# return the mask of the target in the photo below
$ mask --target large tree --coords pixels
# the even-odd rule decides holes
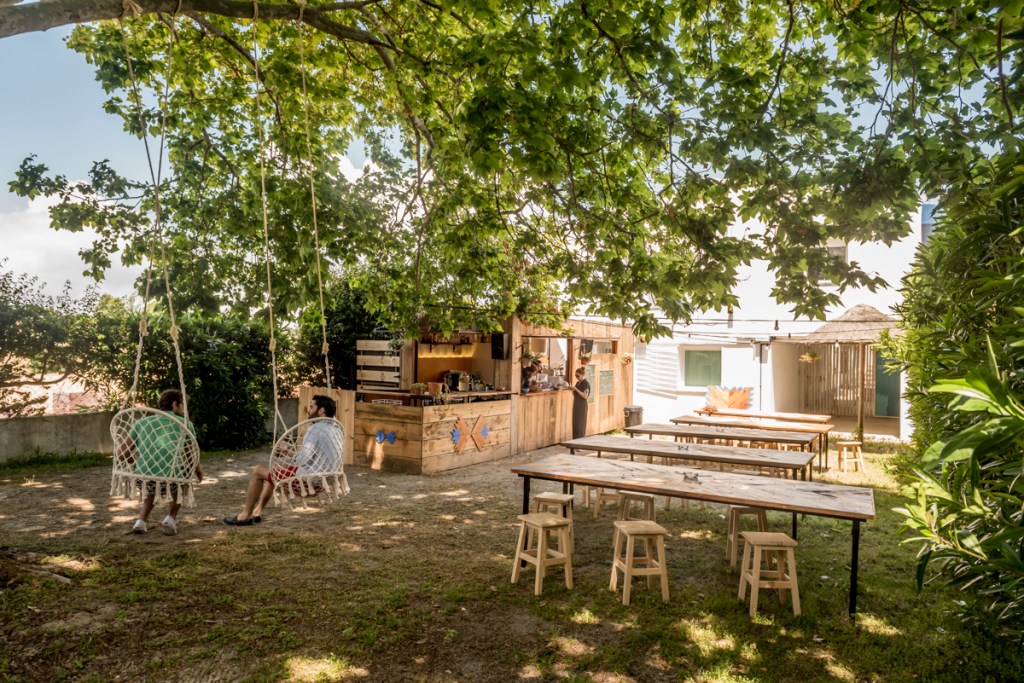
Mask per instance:
[[[0,36],[72,22],[131,17],[77,28],[68,44],[92,61],[111,98],[107,106],[133,133],[166,131],[172,173],[162,178],[161,206],[166,230],[157,241],[148,227],[156,199],[151,189],[131,186],[104,165],[96,167],[92,183],[77,188],[28,161],[14,184],[22,192],[66,193],[69,201],[54,210],[58,227],[97,226],[103,238],[84,256],[99,273],[119,245],[130,262],[165,246],[190,304],[216,306],[235,301],[241,314],[250,311],[265,278],[254,255],[263,250],[261,183],[268,187],[268,236],[280,309],[296,310],[316,282],[307,171],[314,170],[322,254],[367,292],[370,306],[397,329],[493,324],[510,313],[549,321],[584,304],[593,312],[634,321],[640,334],[665,333],[651,306],[674,319],[732,303],[738,266],[757,258],[767,260],[778,278],[774,294],[798,315],[820,315],[849,286],[882,284],[868,269],[831,259],[821,247],[830,238],[891,241],[904,234],[921,189],[934,191],[966,177],[971,160],[1014,139],[1019,92],[1007,82],[1019,65],[1020,17],[1015,12],[959,3],[861,2],[845,7],[829,2],[493,2],[400,2],[396,0],[298,5],[222,2],[111,2],[57,0],[0,7]],[[375,172],[352,184],[338,173],[337,157],[361,140],[375,161]],[[726,233],[736,218],[758,220],[740,237]],[[133,96],[132,76],[148,95]],[[822,292],[819,277],[839,286]]]

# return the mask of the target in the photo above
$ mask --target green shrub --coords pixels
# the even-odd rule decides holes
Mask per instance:
[[[913,269],[904,280],[904,301],[899,311],[906,334],[889,342],[889,352],[899,359],[908,376],[907,389],[915,431],[911,454],[896,466],[907,475],[910,503],[902,511],[921,546],[918,580],[923,583],[929,569],[938,571],[938,577],[969,590],[961,605],[965,617],[989,620],[1005,633],[1024,634],[1024,619],[1019,608],[1024,597],[1022,474],[1024,367],[1024,232],[1020,215],[1024,194],[1024,154],[1017,153],[982,171],[992,179],[951,197],[930,243],[920,250]]]

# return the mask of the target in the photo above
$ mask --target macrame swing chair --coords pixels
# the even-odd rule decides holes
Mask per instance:
[[[200,451],[189,422],[183,369],[166,256],[162,236],[163,227],[160,196],[162,164],[166,133],[166,103],[172,71],[173,22],[169,31],[167,51],[167,69],[163,94],[160,101],[161,121],[159,160],[155,167],[149,147],[146,120],[124,25],[121,21],[121,35],[136,108],[154,192],[154,220],[135,363],[133,382],[120,411],[112,419],[110,429],[114,450],[110,495],[142,500],[153,492],[157,502],[176,502],[188,507],[194,507],[194,484],[200,459]],[[184,416],[151,408],[132,406],[136,399],[145,338],[148,334],[147,312],[154,262],[154,254],[158,249],[161,260],[170,326],[170,333],[175,355]]]
[[[261,115],[260,94],[261,73],[254,15],[253,48],[255,120],[259,149],[264,252],[267,284],[267,306],[270,334],[270,349],[273,379],[274,411],[274,443],[269,462],[269,470],[274,486],[274,505],[290,507],[297,498],[305,508],[308,501],[334,502],[351,492],[344,470],[346,435],[342,423],[333,417],[319,417],[302,421],[288,429],[279,410],[277,379],[276,346],[268,220],[265,159],[266,143]],[[331,392],[331,377],[322,276],[315,186],[304,53],[303,12],[306,2],[300,2],[298,19],[299,47],[306,145],[308,158],[307,171],[310,191],[322,338],[322,345],[327,391]],[[285,427],[283,434],[277,438],[278,425]]]

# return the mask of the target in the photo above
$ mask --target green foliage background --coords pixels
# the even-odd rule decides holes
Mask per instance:
[[[977,168],[977,185],[964,185],[942,202],[943,214],[929,243],[921,249],[913,268],[904,281],[904,301],[899,311],[906,333],[889,344],[907,372],[907,391],[915,426],[913,456],[907,461],[909,503],[903,511],[920,547],[919,582],[929,576],[927,569],[937,571],[938,577],[969,589],[961,606],[965,617],[993,622],[1001,631],[1024,635],[1024,485],[1020,479],[1024,471],[1024,341],[1024,153],[1002,156]]]

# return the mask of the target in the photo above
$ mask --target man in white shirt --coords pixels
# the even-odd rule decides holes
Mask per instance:
[[[312,425],[307,432],[298,451],[291,457],[290,453],[274,454],[287,458],[288,464],[272,471],[263,465],[254,467],[249,483],[245,505],[241,514],[224,518],[223,523],[233,526],[247,526],[261,522],[262,511],[273,494],[276,484],[293,478],[291,485],[297,494],[302,495],[301,484],[294,477],[303,477],[317,494],[321,489],[323,482],[317,474],[336,471],[340,468],[342,454],[339,447],[343,440],[333,430],[340,432],[340,425],[334,421],[323,421]],[[321,417],[333,418],[336,413],[336,402],[328,396],[314,395],[307,408],[307,419]]]

